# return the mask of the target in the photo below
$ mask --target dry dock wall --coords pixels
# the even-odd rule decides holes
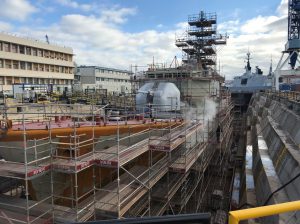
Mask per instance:
[[[253,148],[252,159],[253,160],[252,169],[254,179],[255,191],[257,202],[255,206],[261,206],[267,204],[273,204],[291,201],[300,200],[300,178],[296,179],[281,190],[273,194],[279,188],[288,182],[300,173],[300,151],[299,147],[300,141],[300,130],[299,103],[280,99],[271,95],[261,93],[253,96],[249,106],[248,115],[251,121],[250,128],[251,135],[247,135],[247,142],[251,142]],[[260,223],[298,223],[300,219],[300,212],[296,213],[288,213],[260,219]],[[252,199],[247,199],[249,203]]]

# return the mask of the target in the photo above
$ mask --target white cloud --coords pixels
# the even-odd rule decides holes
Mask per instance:
[[[11,24],[4,22],[0,21],[0,30],[2,31],[6,31],[6,32],[11,30],[12,28]]]
[[[261,33],[265,33],[269,32],[271,28],[269,25],[279,20],[280,18],[276,16],[272,16],[264,17],[260,15],[259,16],[249,20],[241,27],[241,31],[244,33],[249,34]]]
[[[37,11],[37,9],[32,5],[31,5],[29,1],[25,0],[2,0],[1,3],[0,17],[9,19],[14,20],[24,21],[29,15]]]
[[[281,2],[279,6],[277,7],[277,11],[279,14],[280,15],[284,16],[282,15],[285,15],[285,17],[288,13],[288,0],[281,0]]]
[[[104,8],[96,14],[85,15],[77,14],[71,14],[62,16],[60,20],[50,26],[40,27],[35,28],[29,27],[23,27],[16,31],[23,34],[28,34],[35,38],[44,39],[46,33],[51,40],[49,41],[73,47],[77,64],[82,65],[96,65],[128,69],[130,64],[145,65],[150,64],[154,55],[156,62],[165,62],[167,59],[170,63],[174,56],[181,57],[181,52],[175,45],[175,33],[179,34],[183,34],[187,27],[187,22],[175,24],[173,29],[163,31],[149,30],[133,33],[123,31],[121,26],[128,21],[129,16],[134,16],[137,12],[137,8],[122,8],[119,6],[114,6],[110,8]],[[252,68],[258,65],[267,73],[269,67],[271,54],[275,65],[277,62],[284,47],[287,35],[287,20],[283,10],[286,1],[282,1],[281,5],[278,8],[276,15],[268,16],[257,16],[243,23],[238,19],[226,21],[218,25],[218,30],[222,33],[226,32],[230,34],[227,45],[219,47],[218,61],[221,61],[222,74],[229,78],[242,73],[245,65],[244,60],[249,47],[252,58]],[[75,1],[67,1],[71,4],[73,2],[73,7],[81,7],[74,4]]]
[[[176,24],[175,23],[175,27],[182,30],[186,30],[188,26],[188,22],[181,22]]]
[[[230,20],[222,23],[218,25],[218,28],[217,26],[219,32],[222,33],[226,33],[231,35],[235,35],[235,34],[240,31],[239,30],[240,21],[238,19],[236,20]]]
[[[251,65],[254,70],[257,65],[267,74],[269,69],[271,57],[273,58],[273,68],[274,70],[279,59],[282,51],[287,40],[287,0],[282,0],[277,10],[277,15],[267,16],[262,16],[260,15],[249,20],[243,23],[230,23],[220,24],[220,28],[224,27],[223,31],[227,28],[233,32],[229,38],[226,46],[222,47],[218,55],[218,58],[221,62],[221,69],[222,75],[226,75],[226,79],[231,79],[237,75],[241,75],[244,71],[246,54],[249,48],[251,55]]]
[[[124,23],[127,19],[126,15],[131,15],[135,11],[119,8],[115,11],[111,11],[111,15],[116,16],[114,20],[109,19],[105,13],[98,16],[92,15],[87,16],[78,14],[72,14],[63,16],[59,22],[50,27],[38,28],[33,30],[29,27],[19,30],[20,33],[30,33],[30,35],[43,40],[46,32],[51,42],[55,41],[61,44],[73,47],[74,50],[76,63],[80,65],[94,65],[109,66],[118,68],[129,69],[130,64],[145,65],[152,61],[153,55],[156,62],[165,62],[165,60],[171,61],[175,55],[181,53],[174,44],[174,36],[175,30],[170,31],[160,32],[153,30],[146,30],[142,32],[134,33],[123,32],[116,24]]]
[[[93,6],[93,4],[79,4],[78,2],[71,0],[56,0],[57,2],[58,3],[63,6],[70,7],[76,9],[80,9],[84,11],[88,11],[92,10]]]
[[[110,9],[105,9],[101,11],[101,17],[105,22],[112,23],[121,24],[126,22],[127,20],[127,16],[136,14],[137,10],[136,8],[120,8],[116,6]]]

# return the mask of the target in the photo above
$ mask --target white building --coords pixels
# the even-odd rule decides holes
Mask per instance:
[[[81,83],[82,89],[107,89],[107,92],[124,93],[131,93],[131,87],[130,78],[132,73],[129,71],[110,68],[93,66],[78,66],[76,74],[74,79]]]
[[[12,93],[14,83],[15,84],[36,84],[47,85],[52,84],[53,90],[58,90],[58,88],[70,88],[74,78],[73,70],[74,66],[73,59],[73,52],[72,48],[58,46],[35,40],[23,38],[11,35],[0,33],[0,90],[8,93]]]

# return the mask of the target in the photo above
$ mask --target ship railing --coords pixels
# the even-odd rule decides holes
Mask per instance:
[[[198,14],[194,14],[189,16],[188,18],[188,22],[192,22],[201,21],[205,20],[203,21],[210,20],[216,20],[217,18],[217,17],[216,13],[202,13]]]
[[[273,96],[282,98],[287,99],[291,101],[300,102],[300,92],[296,91],[267,91],[265,94],[268,96]]]

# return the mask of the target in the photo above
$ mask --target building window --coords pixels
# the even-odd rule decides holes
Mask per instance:
[[[0,42],[0,51],[3,51],[3,44],[4,43]]]
[[[25,62],[21,61],[20,64],[20,69],[25,70],[26,69]]]
[[[50,53],[48,52],[50,51],[44,51],[44,57],[49,58]]]
[[[26,47],[26,53],[27,55],[31,55],[31,48],[30,47]]]
[[[25,54],[25,47],[21,45],[19,47],[19,53],[24,54]]]
[[[0,77],[0,85],[4,85],[4,77]]]
[[[45,65],[45,71],[48,72],[49,72],[49,65]]]
[[[32,49],[32,54],[33,56],[37,56],[37,49],[35,48]]]
[[[20,83],[26,83],[26,78],[25,77],[21,77],[20,79]]]
[[[19,69],[19,62],[17,61],[13,61],[13,69]]]
[[[42,50],[38,49],[38,55],[39,57],[43,57],[43,53]]]
[[[12,77],[6,77],[6,85],[12,85]]]
[[[11,52],[16,53],[17,53],[17,45],[13,44],[11,44]]]
[[[246,85],[247,83],[247,79],[241,79],[241,85]]]
[[[0,68],[3,68],[3,61],[4,60],[0,59]]]
[[[20,78],[18,77],[14,77],[14,82],[15,84],[19,84],[20,82]]]
[[[9,43],[4,43],[3,45],[5,53],[6,52],[10,52],[9,45]]]
[[[50,72],[54,72],[54,66],[52,65],[50,65]]]
[[[12,62],[9,60],[5,60],[5,68],[11,69],[12,67]]]
[[[27,70],[32,70],[32,63],[28,62],[27,63]]]
[[[44,71],[44,65],[43,64],[39,64],[39,71]]]
[[[34,71],[38,71],[38,64],[33,63],[35,64],[33,64],[33,69]]]

